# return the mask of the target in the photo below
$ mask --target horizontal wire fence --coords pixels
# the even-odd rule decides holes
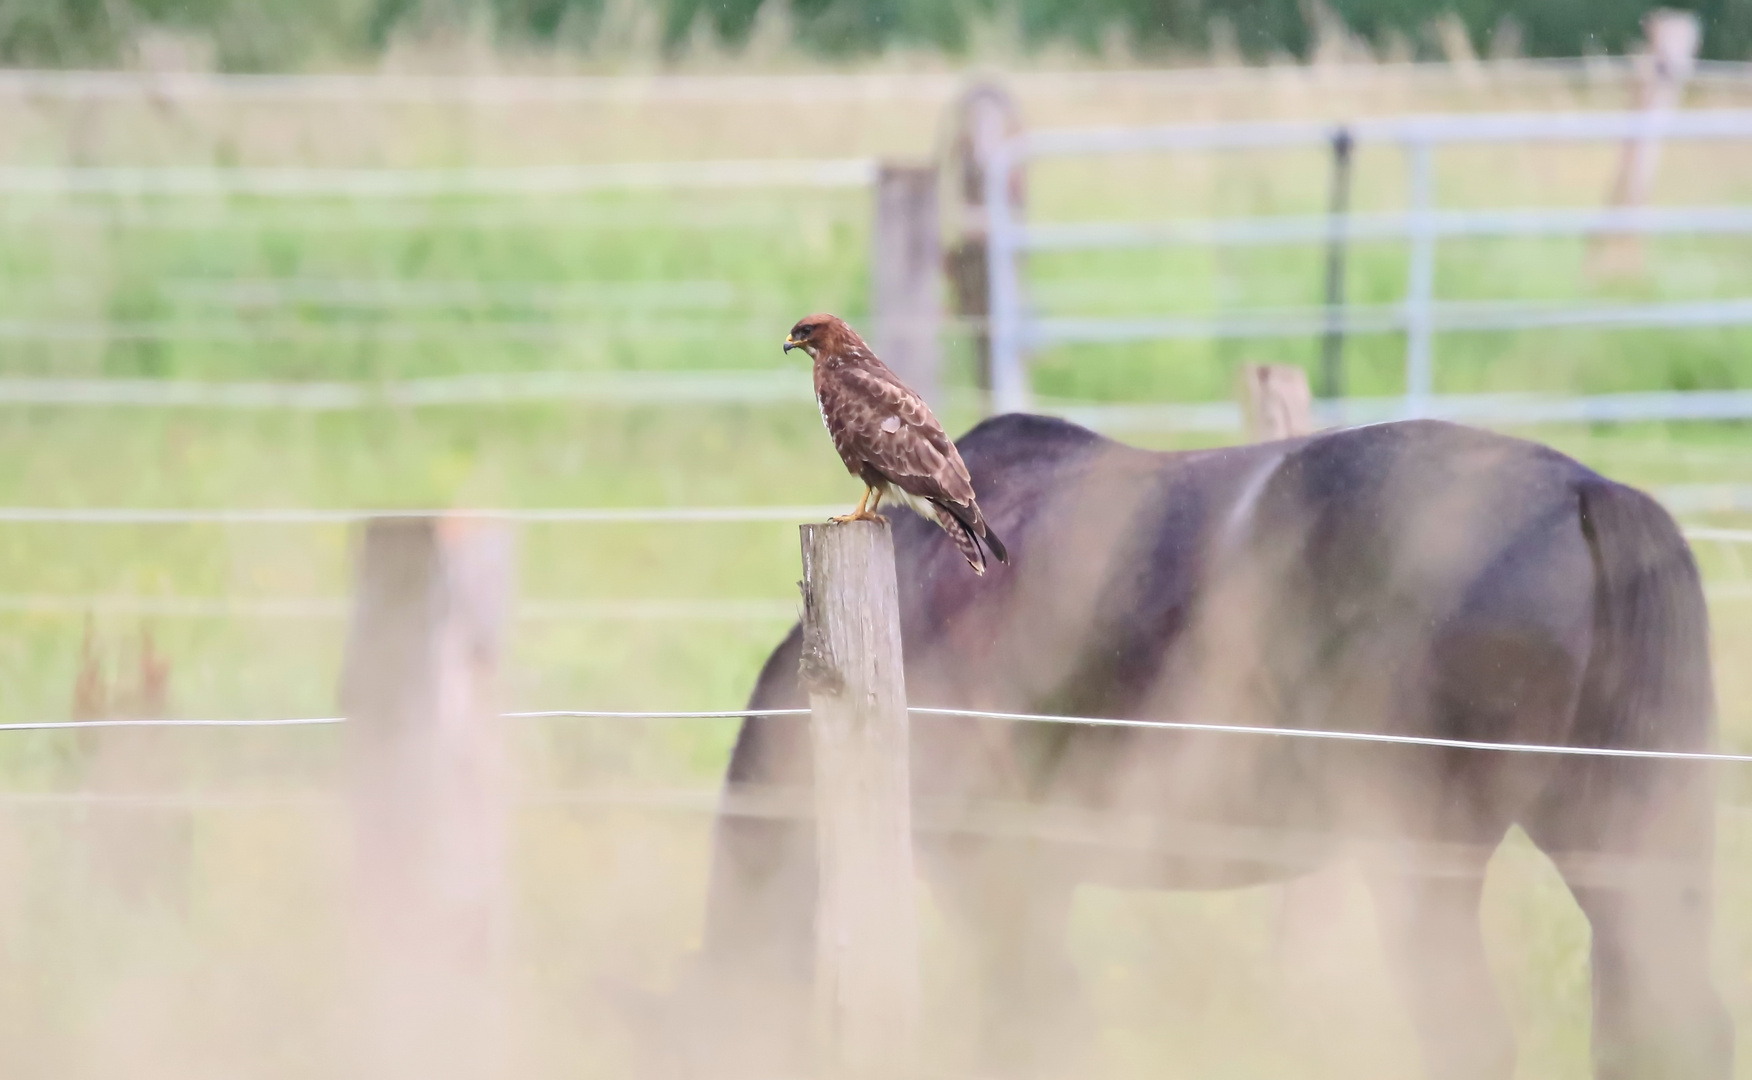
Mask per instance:
[[[199,619],[338,620],[350,615],[350,601],[344,597],[274,597],[192,596],[168,594],[0,594],[0,613],[39,615],[104,616]],[[513,615],[519,621],[554,622],[752,622],[794,620],[797,616],[795,602],[762,599],[652,598],[518,602]]]
[[[879,166],[870,158],[630,162],[506,168],[61,167],[0,167],[0,194],[14,196],[4,215],[65,213],[64,196],[117,198],[119,213],[146,221],[170,207],[141,214],[140,197],[364,200],[394,207],[462,196],[508,199],[614,191],[868,189]],[[966,84],[956,75],[557,77],[292,76],[19,71],[0,73],[0,94],[28,107],[67,101],[143,101],[162,107],[206,101],[478,105],[493,103],[835,101],[914,99],[947,104]],[[390,383],[206,383],[165,380],[0,379],[0,404],[325,409],[564,400],[611,403],[799,401],[809,392],[803,380],[753,372],[672,373],[649,381],[552,373]],[[1609,231],[1752,231],[1747,209],[1438,211],[1422,206],[1410,213],[1291,217],[1277,220],[1014,225],[1013,251],[1183,243],[1266,244],[1350,240],[1488,235],[1586,235]],[[1409,79],[1538,81],[1625,80],[1634,66],[1621,58],[1570,61],[1510,61],[1465,65],[1378,64],[1311,68],[1018,73],[1005,83],[1019,95],[1096,95],[1124,91],[1204,92],[1216,87]],[[584,323],[470,322],[454,326],[107,322],[0,319],[0,340],[82,342],[429,342],[462,337],[538,343],[622,336],[630,331]],[[1358,120],[1347,128],[1366,142],[1526,137],[1594,139],[1623,134],[1712,137],[1739,131],[1726,111],[1635,125],[1611,114]],[[1026,155],[1324,143],[1333,125],[1296,122],[1166,129],[1039,131],[1020,136],[1016,152]],[[1508,304],[1432,306],[1429,327],[1521,329],[1571,325],[1682,326],[1752,320],[1752,309],[1714,303],[1597,307]],[[1261,312],[1230,320],[1027,320],[1036,336],[1081,340],[1319,334],[1335,328],[1331,311]],[[1663,394],[1572,399],[1505,394],[1431,398],[1428,415],[1513,422],[1609,422],[1674,407]],[[1064,402],[1050,410],[1099,428],[1234,429],[1240,420],[1233,405],[1104,405]],[[431,286],[390,284],[384,298],[362,298],[341,283],[257,283],[249,303],[434,304]],[[1348,307],[1338,323],[1349,333],[1394,332],[1423,325],[1412,306]],[[1752,393],[1696,395],[1681,412],[1688,419],[1752,415]],[[1323,419],[1356,424],[1398,414],[1404,400],[1348,400]],[[770,326],[669,323],[665,336],[770,336]],[[1752,65],[1705,63],[1696,82],[1752,87]],[[352,223],[379,229],[398,215],[373,208]],[[324,213],[308,223],[335,228],[349,215]],[[229,213],[207,221],[242,222],[250,215]],[[607,223],[626,216],[618,210],[597,216]],[[682,222],[700,207],[677,207]],[[526,215],[524,206],[489,211]],[[1000,385],[1001,404],[1017,401]]]
[[[260,508],[0,507],[0,524],[156,525],[347,525],[375,519],[451,517],[533,524],[562,524],[797,523],[821,520],[843,512],[846,507],[828,504],[809,506],[785,505],[747,506],[543,508]],[[1752,543],[1752,529],[1688,526],[1682,530],[1689,539],[1736,544]]]
[[[0,195],[39,196],[330,198],[416,202],[461,196],[518,197],[623,190],[866,189],[876,174],[873,159],[662,162],[512,169],[0,168]],[[383,383],[207,383],[161,380],[0,379],[0,403],[333,409],[524,400],[800,402],[812,396],[807,380],[792,372],[477,375]],[[962,83],[945,77],[608,80],[530,79],[309,78],[0,72],[0,93],[73,99],[206,97],[408,102],[687,100],[896,96],[948,100]],[[380,517],[466,516],[529,523],[788,522],[823,518],[845,508],[777,506],[547,509],[172,509],[0,507],[0,522],[99,524],[347,524]],[[1752,232],[1752,213],[1738,207],[1695,210],[1442,212],[1353,216],[1342,228],[1350,240],[1459,235],[1584,235],[1613,230]],[[1752,755],[1494,743],[1392,735],[917,707],[915,715],[1349,741],[1465,750],[1748,763]],[[1313,217],[1266,222],[1187,222],[1137,225],[1030,226],[1018,246],[1032,251],[1168,243],[1267,244],[1331,239],[1331,220]],[[586,294],[486,292],[481,283],[394,285],[375,298],[340,281],[244,283],[218,299],[249,305],[307,302],[412,307],[539,298],[548,303],[576,302]],[[160,597],[59,597],[0,594],[0,611],[96,610],[132,614],[337,618],[346,615],[345,599],[260,600]],[[1435,308],[1429,320],[1435,329],[1477,322],[1505,328],[1545,327],[1612,318],[1625,325],[1689,325],[1718,320],[1716,308],[1687,313],[1673,306],[1609,313],[1531,304]],[[793,605],[764,601],[640,601],[521,605],[526,618],[792,618]],[[172,334],[223,341],[273,339],[275,328],[0,321],[0,339],[154,340]],[[1227,72],[1015,76],[1018,92],[1099,92],[1120,86],[1207,89]],[[253,728],[339,725],[343,716],[253,719],[113,719],[0,724],[0,731],[146,727]],[[635,720],[741,718],[749,709],[667,712],[556,710],[503,714],[508,719],[586,718]],[[1640,408],[1586,399],[1554,402],[1518,397],[1521,419],[1595,419]],[[1623,64],[1486,64],[1491,77],[1570,78],[1624,74]],[[480,324],[419,331],[426,336],[502,336],[544,340],[589,331],[564,325]],[[1266,312],[1233,333],[1325,332],[1333,326],[1328,312]],[[1348,310],[1343,328],[1353,332],[1406,329],[1410,315],[1393,308]],[[1476,404],[1450,398],[1430,403],[1464,418],[1515,413],[1513,395],[1480,395]],[[1151,320],[1107,330],[1125,339],[1211,333],[1211,327]],[[756,325],[697,327],[665,321],[665,335],[772,334]],[[1752,544],[1752,529],[1687,528],[1690,539],[1732,545]],[[394,326],[304,328],[298,339],[351,334],[394,340]],[[1320,78],[1422,77],[1425,68],[1382,65],[1365,72],[1322,71]],[[1698,405],[1697,417],[1746,415],[1746,395],[1727,393],[1715,408]],[[1752,66],[1704,65],[1701,78],[1752,82]],[[1234,405],[1180,407],[1183,424],[1200,408],[1232,429],[1239,424]],[[1087,337],[1097,331],[1062,320],[1039,322],[1045,333]],[[1563,137],[1594,138],[1600,122],[1572,119]],[[722,299],[677,281],[673,300],[692,288],[690,303]],[[1062,152],[1045,133],[1027,138],[1036,151]],[[1366,403],[1347,403],[1349,423],[1366,418]],[[765,716],[807,716],[808,709],[759,710]],[[1311,125],[1316,142],[1330,137],[1331,125]],[[6,214],[36,214],[41,208],[13,206]]]
[[[75,379],[0,377],[0,404],[21,405],[317,411],[354,411],[375,408],[409,408],[488,404],[536,404],[554,402],[626,404],[797,404],[814,401],[808,376],[798,371],[751,371],[637,372],[611,373],[555,372],[437,377],[372,383],[328,381],[274,382],[214,381],[107,378]],[[428,331],[434,340],[454,337],[440,326]],[[360,328],[361,337],[374,336],[371,330]],[[566,334],[552,327],[557,338]]]
[[[0,193],[19,197],[3,213],[30,217],[30,197],[107,196],[132,218],[142,197],[349,199],[395,203],[474,196],[514,199],[593,192],[722,189],[869,189],[879,167],[874,159],[661,161],[508,168],[0,167]],[[947,101],[965,84],[959,76],[607,77],[235,76],[89,72],[0,72],[0,94],[25,100],[326,101],[459,104],[590,101],[860,100],[895,96]],[[328,409],[558,400],[616,403],[788,401],[808,394],[802,381],[753,372],[672,373],[641,387],[637,380],[550,373],[371,385],[336,383],[205,383],[165,380],[0,379],[0,404]],[[1609,231],[1752,231],[1746,209],[1439,211],[1421,207],[1410,213],[1293,217],[1275,220],[1013,226],[1012,252],[1175,243],[1253,244],[1475,235],[1586,235]],[[635,332],[585,323],[474,321],[451,326],[0,320],[0,340],[82,342],[426,343],[462,337],[540,343],[625,336]],[[1321,309],[1262,312],[1235,319],[1028,320],[1029,333],[1044,339],[1091,341],[1400,331],[1423,325],[1413,306],[1349,307],[1338,318]],[[1005,79],[1018,95],[1100,93],[1124,89],[1195,89],[1296,79],[1331,82],[1458,75],[1451,65],[1384,65],[1311,69],[1024,73]],[[1612,306],[1435,305],[1427,321],[1431,329],[1524,329],[1574,325],[1685,326],[1752,320],[1744,302]],[[1165,129],[1042,131],[1021,135],[1017,152],[1028,155],[1319,143],[1331,138],[1332,124],[1295,122]],[[1540,137],[1596,140],[1628,131],[1625,118],[1607,113],[1534,117],[1377,118],[1347,125],[1361,139],[1383,141]],[[1671,405],[1666,396],[1629,394],[1577,399],[1485,394],[1429,400],[1428,415],[1509,422],[1591,422],[1633,418]],[[1050,410],[1102,428],[1234,429],[1240,421],[1233,405],[1110,406],[1064,402]],[[249,303],[433,304],[428,284],[374,286],[384,297],[362,297],[342,283],[256,282]],[[1633,71],[1627,61],[1492,62],[1465,68],[1465,79],[1621,79]],[[1632,134],[1715,138],[1739,131],[1725,112],[1639,122]],[[1688,419],[1752,415],[1752,393],[1696,395],[1681,412]],[[1324,419],[1356,424],[1398,414],[1403,400],[1347,400]],[[770,336],[768,326],[669,323],[666,337]],[[1698,79],[1752,87],[1752,65],[1705,64]],[[374,209],[354,224],[382,228],[386,217]],[[346,215],[324,214],[309,223],[334,228]],[[1006,386],[998,386],[1000,405],[1019,402]],[[1000,346],[1011,338],[1006,321],[997,334]]]
[[[817,160],[771,159],[625,163],[547,167],[426,169],[99,167],[0,167],[0,195],[102,195],[122,197],[168,196],[379,199],[554,196],[606,191],[680,191],[750,188],[865,188],[874,181],[877,165],[871,158]]]
[[[352,105],[631,102],[694,103],[708,105],[762,101],[948,100],[963,89],[967,79],[960,74],[919,72],[806,75],[519,76],[513,75],[304,75],[118,71],[11,70],[0,73],[0,95],[43,101],[86,100],[334,102]],[[1284,84],[1388,82],[1405,79],[1451,82],[1456,78],[1533,83],[1566,83],[1578,80],[1622,80],[1635,72],[1631,58],[1603,55],[1584,58],[1488,59],[1465,64],[1392,62],[1254,68],[1242,66],[1097,71],[1013,72],[1005,80],[1022,95],[1099,94],[1121,91],[1191,92],[1257,88],[1262,78]],[[1752,83],[1752,66],[1739,61],[1699,61],[1692,82],[1736,86]]]
[[[839,507],[614,508],[558,510],[172,510],[0,508],[0,522],[103,524],[348,524],[376,518],[427,518],[444,515],[527,522],[644,523],[796,521],[826,517]],[[912,706],[908,712],[919,715],[1346,741],[1488,751],[1752,763],[1752,755],[1486,742],[1358,732],[1276,728],[1225,724],[1039,714]],[[80,608],[137,613],[219,616],[247,613],[285,617],[345,617],[346,600],[231,601],[226,598],[0,596],[0,610],[59,611]],[[794,618],[794,608],[781,602],[644,600],[536,604],[527,618]],[[133,727],[278,727],[340,724],[343,717],[212,719],[125,718],[0,724],[0,732]],[[809,708],[707,710],[547,710],[503,713],[503,718],[698,719],[809,715]],[[1683,530],[1689,539],[1733,545],[1752,544],[1752,529],[1692,527]]]
[[[1752,754],[1532,744],[1453,739],[1372,732],[1292,728],[1198,722],[1040,714],[956,708],[908,706],[907,713],[914,715],[1199,733],[1333,741],[1460,750],[1641,759],[1752,763]],[[56,721],[0,724],[0,731],[35,731],[101,728],[152,727],[248,728],[322,726],[346,723],[345,717],[246,719],[175,719],[157,718]],[[746,708],[735,710],[656,711],[614,710],[544,710],[501,713],[502,720],[571,718],[639,720],[809,716],[810,708]]]

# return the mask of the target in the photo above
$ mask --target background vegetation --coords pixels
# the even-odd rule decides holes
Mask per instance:
[[[0,375],[167,380],[387,380],[458,374],[736,371],[802,379],[775,341],[798,313],[824,308],[867,319],[869,198],[864,191],[758,191],[372,199],[14,193],[0,205]],[[349,887],[343,731],[0,732],[0,1037],[9,1076],[66,1079],[347,1076]],[[547,402],[334,412],[0,406],[0,505],[191,507],[532,507],[845,503],[856,496],[806,399],[766,404]],[[36,92],[0,99],[0,157],[25,166],[505,168],[579,162],[930,154],[948,95],[872,80],[665,97],[643,81],[588,103],[197,96],[75,98]],[[331,714],[350,584],[348,532],[336,526],[108,526],[0,523],[0,722],[65,719],[90,708],[80,689],[101,682],[108,712],[135,710],[155,679],[164,713],[193,717]],[[734,727],[725,721],[548,721],[515,726],[518,801],[508,1018],[514,1077],[627,1077],[632,1041],[698,941],[713,792]],[[1094,998],[1104,1076],[1399,1078],[1416,1073],[1417,1051],[1377,950],[1367,896],[1348,887],[1321,934],[1331,951],[1301,994],[1276,946],[1277,890],[1171,895],[1084,890],[1071,921],[1075,961]],[[504,686],[508,708],[719,708],[739,702],[795,609],[796,532],[771,525],[540,525],[520,532],[520,604]],[[1611,73],[1379,68],[1088,83],[1014,80],[1034,126],[1422,111],[1618,107],[1629,92]],[[1522,1076],[1574,1080],[1587,1076],[1587,928],[1545,859],[1517,838],[1493,863],[1484,923],[1524,1052]],[[1584,391],[1752,386],[1746,331],[1552,332],[1440,339],[1439,389]],[[1325,163],[1314,155],[1251,154],[1044,167],[1032,177],[1030,212],[1043,221],[1306,212],[1324,205]],[[1318,298],[1318,253],[1293,251],[1042,256],[1027,268],[1031,301],[1057,313],[1209,314]],[[1597,278],[1580,243],[1488,241],[1445,246],[1437,286],[1444,298],[1738,297],[1750,291],[1744,241],[1705,238],[1653,244],[1641,274]],[[1314,361],[1311,341],[1063,348],[1036,357],[1039,388],[1062,400],[1219,401],[1245,360]],[[1649,487],[1748,480],[1746,425],[1699,423],[1527,431],[1617,476]],[[1600,205],[1612,173],[1611,148],[1537,147],[1442,156],[1442,205]],[[1717,972],[1744,1033],[1752,1019],[1752,777],[1724,769]],[[227,66],[369,56],[372,8],[311,9],[332,38],[300,37],[300,9],[281,10],[292,52],[239,7],[154,13],[148,23],[211,28]],[[1752,750],[1752,607],[1739,548],[1700,544],[1711,595],[1725,747]],[[936,935],[927,900],[930,1039],[943,1075],[968,1073],[966,960]],[[1752,201],[1752,168],[1732,150],[1671,150],[1660,177],[1659,201]],[[1390,301],[1403,287],[1403,247],[1359,247],[1349,282],[1358,301]],[[1356,392],[1398,392],[1402,342],[1386,335],[1353,343]],[[1365,152],[1358,160],[1357,208],[1394,209],[1403,201],[1401,161]],[[663,25],[621,11],[578,48],[638,51]],[[958,431],[975,421],[964,341],[952,337],[947,422]],[[115,26],[120,7],[30,9],[59,26]],[[1748,88],[1733,79],[1698,85],[1696,103],[1744,106]],[[380,30],[386,51],[413,25],[441,14],[409,7]],[[1239,435],[1144,432],[1133,440],[1192,447]],[[503,34],[508,23],[462,8],[442,17]],[[560,12],[555,39],[589,25]],[[824,31],[800,6],[796,34]]]
[[[0,9],[0,62],[33,65],[102,67],[137,62],[141,41],[168,30],[211,45],[211,61],[224,70],[257,71],[372,63],[397,41],[461,35],[511,48],[612,66],[629,60],[672,62],[701,51],[746,54],[770,61],[775,50],[840,61],[898,50],[966,57],[1001,39],[1028,51],[1061,46],[1088,56],[1121,51],[1163,58],[1235,53],[1253,60],[1309,56],[1321,39],[1346,30],[1381,55],[1427,58],[1454,51],[1457,41],[1437,28],[1457,25],[1476,53],[1559,56],[1626,51],[1637,39],[1646,0],[1302,0],[16,0]],[[1681,0],[1671,6],[1695,9],[1704,22],[1704,57],[1741,60],[1752,54],[1752,7],[1737,0]]]

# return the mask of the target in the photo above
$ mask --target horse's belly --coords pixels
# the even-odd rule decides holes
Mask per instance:
[[[1192,890],[1238,888],[1293,879],[1326,864],[1340,845],[1336,833],[1307,822],[1291,823],[1275,816],[1241,815],[1217,818],[1199,818],[1088,805],[995,802],[960,806],[953,815],[943,816],[928,803],[920,808],[926,847],[939,849],[924,857],[930,862],[935,854],[954,862],[978,849],[990,854],[1010,853],[1033,873],[1060,880],[1128,889]]]
[[[1314,870],[1330,858],[1337,845],[1331,833],[1287,827],[1281,822],[1157,820],[1141,823],[1131,829],[1117,829],[1102,843],[1088,845],[1081,854],[1083,881],[1125,888],[1162,889],[1214,889],[1235,888],[1286,880]]]

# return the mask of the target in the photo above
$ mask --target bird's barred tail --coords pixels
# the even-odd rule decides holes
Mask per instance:
[[[964,507],[939,503],[934,504],[940,525],[976,574],[984,575],[986,567],[985,551],[979,542],[983,539],[999,562],[1007,562],[1007,551],[1001,541],[990,531],[976,506]]]

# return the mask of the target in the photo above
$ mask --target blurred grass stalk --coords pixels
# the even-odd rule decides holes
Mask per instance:
[[[87,338],[13,335],[0,342],[0,375],[363,382],[464,373],[767,370],[802,377],[776,346],[795,315],[822,307],[865,318],[867,198],[854,191],[381,202],[70,197],[14,200],[0,212],[0,322],[86,326]],[[346,768],[333,732],[301,730],[78,740],[54,733],[0,738],[0,781],[13,792],[133,796],[234,793],[247,805],[169,807],[0,802],[0,1035],[18,1076],[329,1076],[355,1029],[344,1007],[347,831],[302,794],[336,788]],[[836,503],[854,495],[808,404],[521,403],[318,412],[20,407],[0,409],[0,504],[83,506],[626,506]],[[0,150],[10,162],[62,166],[491,167],[569,162],[928,154],[941,101],[851,79],[836,93],[772,88],[668,97],[622,83],[601,101],[371,101],[0,96]],[[334,619],[168,618],[124,605],[80,620],[45,596],[269,596],[316,605],[347,590],[351,552],[342,527],[8,525],[0,529],[0,593],[34,598],[0,614],[0,719],[61,719],[92,670],[134,688],[148,640],[164,709],[184,715],[321,715],[332,709],[342,632]],[[1358,906],[1345,906],[1332,931],[1349,956],[1310,1018],[1287,1023],[1270,948],[1274,894],[1138,895],[1089,890],[1072,918],[1075,952],[1103,1020],[1103,1058],[1113,1076],[1405,1076],[1414,1055]],[[633,1040],[698,936],[710,833],[703,816],[557,801],[520,812],[514,857],[513,1076],[627,1076]],[[1521,67],[1417,69],[1388,65],[1018,82],[1030,123],[1052,125],[1466,109],[1620,107],[1628,90],[1619,76]],[[695,600],[779,615],[795,597],[797,540],[785,524],[535,526],[523,530],[521,594],[550,611],[666,611]],[[507,708],[734,708],[782,630],[775,622],[560,619],[520,622],[508,655]],[[1444,390],[1549,390],[1752,385],[1745,332],[1524,334],[1442,338],[1437,369]],[[1515,843],[1494,867],[1486,922],[1532,1076],[1581,1076],[1586,1068],[1586,931],[1549,866]],[[1031,211],[1051,220],[1310,212],[1324,205],[1324,164],[1308,157],[1238,156],[1040,170]],[[1038,302],[1055,310],[1192,311],[1319,301],[1318,250],[1056,256],[1029,267]],[[1601,283],[1587,278],[1580,243],[1454,245],[1438,270],[1443,296],[1509,298],[1752,293],[1743,248],[1708,238],[1651,247],[1647,278]],[[522,789],[563,792],[600,785],[711,788],[725,763],[733,724],[542,721],[513,732]],[[1038,387],[1066,399],[1198,401],[1226,398],[1240,362],[1314,362],[1315,340],[1278,343],[1193,342],[1056,352],[1037,358]],[[1632,483],[1746,481],[1744,425],[1698,424],[1532,432]],[[1608,189],[1611,147],[1457,153],[1440,174],[1443,202],[1599,204]],[[1752,1017],[1747,815],[1728,806],[1722,813],[1721,964],[1737,1017]],[[1752,604],[1717,603],[1714,624],[1725,742],[1745,747],[1752,717]],[[1730,200],[1752,196],[1745,156],[1693,157],[1675,147],[1664,161],[1660,198]],[[928,954],[940,1057],[953,1065],[967,994],[954,950],[933,931]],[[1390,301],[1402,288],[1403,252],[1387,244],[1355,251],[1350,293],[1358,303]],[[1401,343],[1384,336],[1352,343],[1351,383],[1358,394],[1396,390]],[[1358,208],[1400,199],[1398,162],[1359,156]],[[1723,80],[1698,87],[1699,104],[1746,104],[1752,83]],[[1702,552],[1712,582],[1740,581],[1734,555]],[[103,815],[165,816],[164,828],[111,829]],[[1222,436],[1165,432],[1151,444],[1191,448]],[[1748,802],[1752,776],[1723,774],[1730,799]],[[143,875],[115,849],[169,859]],[[951,378],[967,386],[969,358],[952,342]],[[508,323],[544,328],[523,340],[494,332]],[[192,330],[218,322],[231,336],[203,341]],[[952,428],[976,419],[955,402]]]

